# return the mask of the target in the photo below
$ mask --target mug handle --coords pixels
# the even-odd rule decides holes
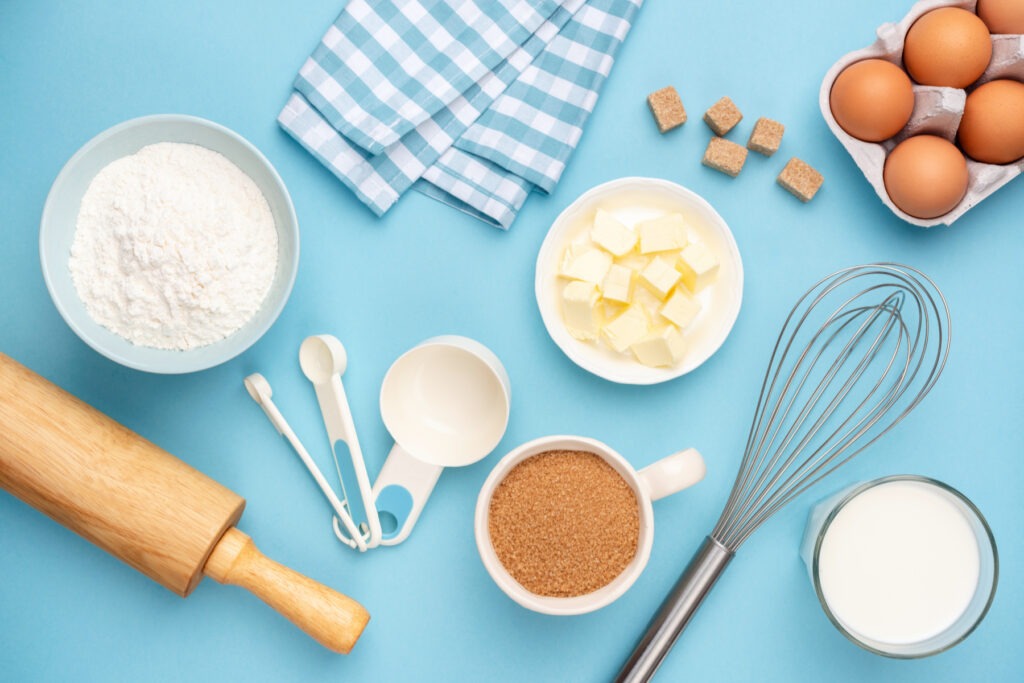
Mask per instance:
[[[699,452],[692,447],[659,460],[642,469],[638,473],[638,477],[652,501],[657,500],[678,492],[695,484],[702,480],[706,473],[706,466],[703,458]]]

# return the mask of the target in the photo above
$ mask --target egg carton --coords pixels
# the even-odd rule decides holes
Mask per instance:
[[[902,140],[917,134],[933,134],[955,143],[956,132],[963,114],[967,93],[964,89],[914,84],[915,104],[910,120],[903,130],[891,139],[876,143],[862,141],[846,133],[838,124],[831,111],[829,100],[832,85],[843,70],[855,62],[873,58],[883,59],[903,68],[902,55],[905,37],[912,24],[925,13],[941,7],[958,7],[974,12],[977,0],[921,0],[914,5],[899,23],[885,23],[878,27],[876,41],[868,47],[846,54],[831,67],[824,78],[819,95],[819,105],[827,124],[864,174],[883,203],[902,219],[917,226],[928,227],[941,224],[950,225],[973,207],[1024,171],[1024,159],[1008,165],[986,164],[967,158],[969,179],[967,192],[961,202],[948,213],[932,219],[921,219],[901,211],[890,199],[884,186],[883,171],[886,156]],[[1004,77],[1024,82],[1024,35],[992,35],[993,55],[989,65],[977,84]]]

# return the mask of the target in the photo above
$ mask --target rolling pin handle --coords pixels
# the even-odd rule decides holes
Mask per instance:
[[[350,598],[268,558],[259,551],[249,536],[233,527],[228,529],[213,550],[204,568],[204,573],[220,583],[239,586],[251,592],[330,650],[344,654],[350,651],[360,636],[369,619],[369,614],[360,604]]]

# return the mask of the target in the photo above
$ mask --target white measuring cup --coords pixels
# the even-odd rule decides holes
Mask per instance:
[[[372,489],[382,528],[381,545],[396,545],[408,537],[444,468],[470,465],[484,458],[498,445],[507,427],[510,405],[510,383],[505,369],[495,354],[482,344],[466,337],[448,335],[428,339],[399,357],[386,373],[381,390],[380,405],[383,421],[395,442]]]

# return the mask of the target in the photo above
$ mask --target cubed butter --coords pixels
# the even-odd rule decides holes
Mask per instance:
[[[567,273],[571,270],[573,262],[585,253],[597,249],[594,245],[588,241],[587,243],[579,242],[570,243],[563,252],[561,262],[558,271],[559,276],[568,277]]]
[[[640,252],[645,254],[655,252],[677,250],[684,248],[688,242],[686,227],[682,214],[675,213],[662,216],[658,218],[638,223],[636,228],[639,235]]]
[[[590,237],[592,241],[616,257],[620,257],[633,250],[638,238],[634,232],[624,225],[612,214],[599,208],[596,212],[594,223],[590,233]]]
[[[647,317],[643,310],[637,306],[630,306],[614,320],[601,328],[605,339],[612,348],[620,353],[625,351],[648,334],[649,328]]]
[[[646,286],[635,286],[631,304],[642,308],[647,315],[649,321],[655,324],[660,320],[659,311],[664,302]]]
[[[602,282],[613,262],[612,256],[603,250],[587,245],[579,245],[573,244],[567,249],[564,256],[560,273],[563,277],[591,283],[596,285]]]
[[[631,302],[633,286],[633,271],[626,267],[619,265],[613,264],[608,271],[601,285],[601,293],[604,299],[610,301],[627,304]]]
[[[611,320],[615,318],[625,311],[628,305],[602,299],[601,307],[603,316],[603,320]]]
[[[601,315],[598,309],[599,295],[595,284],[582,281],[573,281],[566,284],[562,297],[562,306],[563,316],[568,332],[574,337],[581,340],[597,340],[601,325]]]
[[[642,363],[649,366],[658,367],[672,366],[682,359],[685,349],[685,341],[681,332],[675,327],[670,325],[653,333],[634,343],[630,347],[637,359]]]
[[[693,299],[680,289],[677,289],[659,311],[660,315],[672,323],[681,330],[685,330],[689,326],[699,313],[701,309],[700,303]]]
[[[615,263],[631,269],[638,273],[648,266],[653,257],[649,255],[643,255],[633,252],[615,259]]]
[[[648,313],[651,320],[657,319],[658,311],[664,302],[646,286],[638,286],[634,288],[632,300],[632,304],[642,306]]]
[[[689,245],[681,252],[678,266],[682,276],[682,281],[691,292],[697,293],[716,279],[719,268],[719,262],[713,253],[703,243],[694,243]]]
[[[649,287],[660,299],[664,299],[680,279],[681,274],[674,266],[673,262],[664,257],[660,256],[653,259],[650,263],[640,274],[641,281]]]

